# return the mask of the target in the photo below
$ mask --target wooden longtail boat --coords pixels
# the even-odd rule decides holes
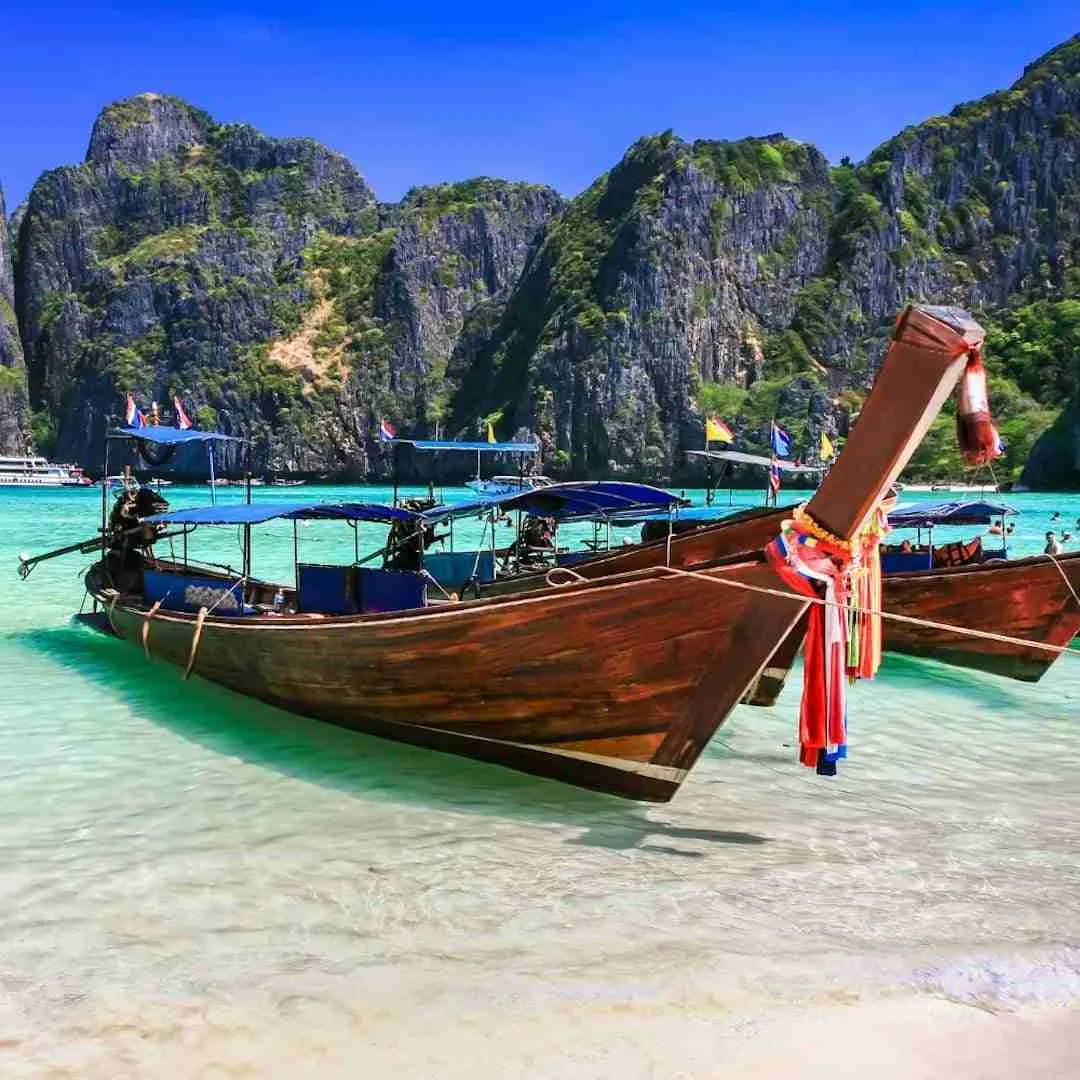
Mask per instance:
[[[974,565],[887,573],[884,579],[883,609],[890,613],[1018,639],[993,641],[938,628],[886,621],[884,629],[886,651],[927,658],[1029,682],[1038,681],[1056,660],[1055,652],[1023,645],[1022,640],[1064,648],[1080,631],[1080,556],[1080,552],[1048,558],[1044,556],[989,561]],[[745,550],[757,549],[778,533],[783,519],[790,516],[791,508],[752,511],[731,522],[722,521],[671,537],[670,565],[687,569]],[[575,573],[594,581],[608,574],[666,564],[668,557],[668,543],[661,539],[574,564]],[[753,704],[772,704],[783,685],[785,670],[777,657],[753,698]],[[494,586],[503,590],[528,588],[528,582],[511,580]],[[781,655],[798,652],[788,643]]]
[[[807,612],[808,598],[789,589],[759,551],[696,563],[693,573],[661,565],[521,595],[342,616],[305,608],[302,585],[297,594],[301,613],[265,611],[266,587],[242,578],[207,579],[206,572],[153,560],[149,572],[121,577],[106,556],[88,572],[86,584],[110,630],[154,656],[258,699],[354,729],[480,759],[617,795],[656,801],[670,799],[714,733]],[[858,536],[965,368],[965,353],[983,334],[967,316],[949,309],[908,309],[899,321],[893,343],[857,426],[842,455],[808,505],[818,525],[840,539]],[[275,514],[246,518],[208,507],[203,520],[257,522]],[[372,508],[313,508],[309,516],[345,516]],[[233,597],[229,614],[213,609],[224,593]],[[164,592],[148,588],[172,575],[175,580]],[[176,587],[189,610],[177,610],[172,594]],[[162,523],[182,523],[181,513],[156,517]]]
[[[1028,682],[1038,681],[1058,658],[1056,653],[1036,645],[1064,648],[1080,631],[1080,553],[1008,559],[1005,551],[985,552],[985,561],[967,565],[933,567],[924,547],[923,569],[905,569],[903,557],[884,555],[883,610],[925,623],[934,622],[1013,640],[992,640],[938,627],[887,620],[883,628],[886,651],[921,657]],[[667,565],[688,569],[743,551],[759,549],[776,536],[793,507],[750,510],[659,539],[573,562],[573,573],[588,580],[598,580],[607,575]],[[776,654],[747,698],[754,705],[772,705],[778,696],[800,643],[798,629]],[[492,582],[481,590],[484,595],[519,593],[543,587],[543,576],[534,574]],[[895,516],[897,526],[914,528],[934,507],[916,507],[910,512],[911,525],[903,524],[904,515]],[[973,519],[953,520],[944,523],[971,524]]]

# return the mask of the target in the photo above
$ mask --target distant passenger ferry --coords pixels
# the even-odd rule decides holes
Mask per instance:
[[[86,486],[92,482],[78,466],[50,463],[44,457],[22,456],[0,456],[0,486],[56,487],[61,486]]]

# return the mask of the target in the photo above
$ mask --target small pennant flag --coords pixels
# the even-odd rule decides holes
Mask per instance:
[[[494,443],[497,441],[495,435],[493,425],[489,422],[487,426],[487,443]]]
[[[706,419],[705,432],[706,443],[714,442],[731,443],[733,440],[733,433],[723,420],[717,417],[709,417]]]
[[[835,447],[824,431],[820,436],[820,456],[823,461],[831,459],[835,454]]]
[[[396,436],[396,430],[387,420],[383,419],[380,424],[379,435],[379,441],[384,442],[392,442]]]
[[[789,457],[791,449],[791,437],[773,420],[771,428],[771,446],[773,453],[776,457],[783,458]]]
[[[177,426],[181,430],[189,430],[192,426],[192,422],[185,410],[179,397],[174,395],[173,400]]]
[[[769,481],[770,489],[774,496],[778,495],[781,487],[781,475],[779,465],[776,458],[773,458],[770,468],[769,477]]]
[[[128,392],[125,410],[125,425],[129,427],[134,426],[138,412],[133,394]]]

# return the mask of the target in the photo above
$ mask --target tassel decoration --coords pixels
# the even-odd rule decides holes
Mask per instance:
[[[781,579],[797,593],[826,601],[811,605],[804,649],[804,681],[799,720],[800,762],[823,775],[835,775],[837,761],[847,756],[847,724],[845,684],[861,678],[873,678],[880,664],[882,638],[880,620],[881,592],[880,541],[888,529],[886,513],[878,508],[860,535],[849,543],[826,532],[800,506],[792,519],[783,523],[781,535],[765,549],[769,563]]]

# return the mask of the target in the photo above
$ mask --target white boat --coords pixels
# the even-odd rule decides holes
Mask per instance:
[[[944,482],[931,484],[921,483],[907,483],[896,486],[905,493],[919,492],[926,493],[996,493],[999,489],[996,483],[974,484]]]
[[[157,489],[173,486],[174,481],[155,477],[145,481],[140,481],[132,475],[131,479],[135,486],[148,486]],[[122,475],[111,475],[106,478],[106,482],[110,490],[121,490],[125,485],[125,477]]]
[[[539,475],[529,476],[496,476],[486,479],[476,478],[466,482],[466,486],[478,494],[485,496],[494,496],[509,495],[551,485],[553,481],[545,476]]]
[[[77,487],[90,485],[91,481],[78,466],[67,464],[56,464],[48,462],[44,457],[28,456],[2,456],[0,460],[0,486],[55,487]]]

